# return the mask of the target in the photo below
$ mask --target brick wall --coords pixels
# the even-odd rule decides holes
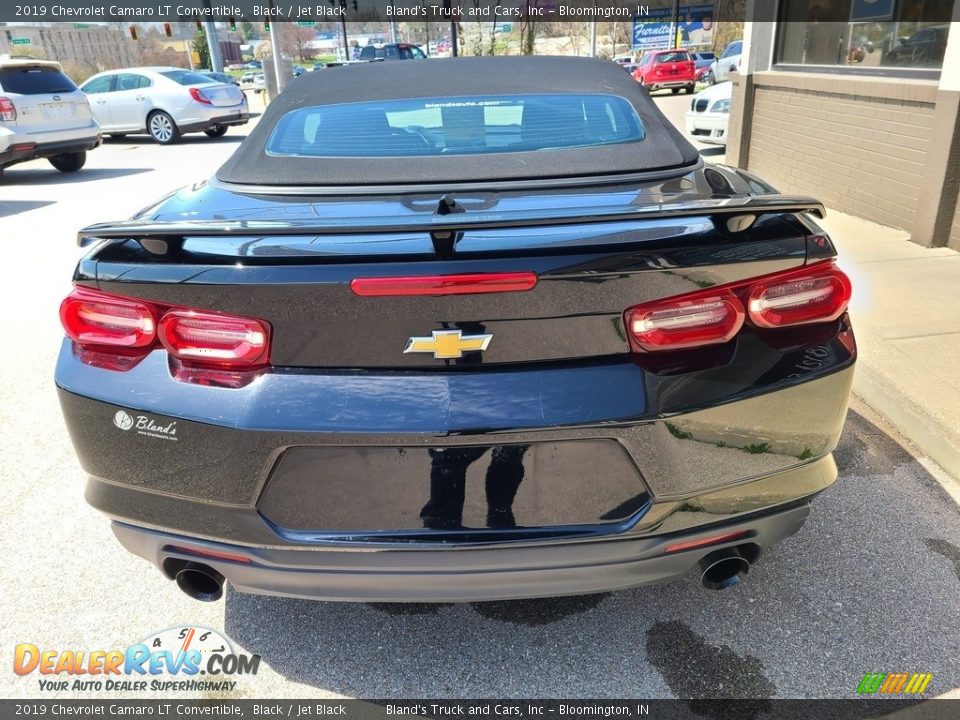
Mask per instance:
[[[913,231],[926,157],[931,148],[932,123],[936,98],[936,83],[872,78],[857,78],[795,73],[760,73],[755,76],[755,100],[747,167],[785,193],[808,194],[822,200],[827,206],[889,226]]]

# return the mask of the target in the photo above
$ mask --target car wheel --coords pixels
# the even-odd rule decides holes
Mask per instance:
[[[0,183],[2,183],[3,182],[4,166],[0,166]]]
[[[681,88],[672,88],[671,90],[672,94],[676,95],[677,94],[679,93]]]
[[[223,125],[218,125],[208,129],[204,131],[207,136],[211,138],[215,138],[222,137],[227,131],[227,126]]]
[[[58,170],[65,173],[74,172],[78,171],[84,166],[86,159],[86,151],[62,154],[48,158],[49,162]]]
[[[148,116],[147,123],[147,129],[153,140],[160,144],[171,144],[177,141],[181,133],[170,115],[162,111],[155,111]]]
[[[693,94],[695,91],[695,84],[689,84],[691,85],[686,86],[685,90],[687,94]]]
[[[707,79],[707,84],[712,85],[716,84],[716,79],[714,74],[712,70],[708,72]]]

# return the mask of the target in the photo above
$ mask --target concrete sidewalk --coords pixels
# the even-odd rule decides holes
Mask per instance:
[[[860,352],[853,390],[868,404],[888,418],[896,428],[955,478],[960,478],[960,254],[947,248],[924,248],[910,241],[908,233],[830,210],[822,224],[839,248],[839,264],[850,276],[855,290],[850,308]]]

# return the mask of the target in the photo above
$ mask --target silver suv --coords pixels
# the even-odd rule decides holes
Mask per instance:
[[[6,166],[38,158],[47,158],[54,167],[63,172],[75,172],[84,166],[87,152],[101,144],[101,133],[86,97],[63,72],[60,64],[56,62],[0,55],[0,180]]]

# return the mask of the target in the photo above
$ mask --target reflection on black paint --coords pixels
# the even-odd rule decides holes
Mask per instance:
[[[466,475],[469,466],[487,452],[486,447],[448,447],[428,450],[431,460],[430,485],[430,498],[421,511],[420,516],[426,529],[451,530],[462,529],[463,511],[465,497]],[[487,506],[487,527],[494,529],[505,529],[517,527],[512,508],[519,487],[524,477],[523,457],[529,446],[525,445],[495,446],[491,452],[491,460],[486,472],[485,487]]]

